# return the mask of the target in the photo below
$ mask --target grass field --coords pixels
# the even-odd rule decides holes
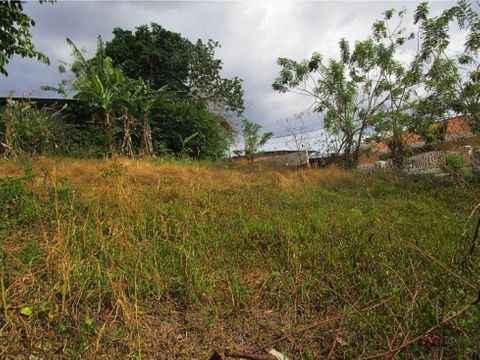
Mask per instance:
[[[447,180],[404,178],[389,174],[367,174],[336,169],[294,171],[223,163],[205,164],[131,160],[86,160],[39,158],[31,161],[31,168],[12,162],[0,161],[0,240],[1,272],[0,357],[34,355],[38,358],[111,358],[208,359],[217,348],[251,351],[289,333],[289,337],[273,346],[293,359],[391,357],[412,358],[471,358],[480,354],[480,308],[476,300],[480,289],[480,249],[475,247],[470,255],[478,214],[468,217],[480,198],[475,190]],[[327,319],[306,331],[297,330]]]

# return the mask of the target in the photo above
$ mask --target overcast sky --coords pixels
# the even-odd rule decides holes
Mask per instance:
[[[65,40],[67,36],[90,54],[95,51],[97,35],[101,35],[106,40],[110,40],[113,27],[131,29],[146,23],[155,22],[194,41],[199,38],[205,40],[210,38],[220,42],[221,46],[216,56],[224,61],[224,77],[238,76],[243,79],[247,109],[246,116],[255,122],[262,124],[266,130],[280,134],[284,133],[287,119],[308,108],[310,99],[291,94],[281,94],[272,90],[271,85],[280,69],[276,62],[277,57],[287,57],[300,60],[310,56],[315,50],[327,57],[337,56],[338,52],[338,40],[343,37],[352,41],[365,39],[370,33],[373,20],[380,18],[383,11],[390,8],[406,8],[411,16],[418,2],[412,1],[301,2],[297,1],[249,2],[160,2],[124,1],[120,2],[66,1],[58,0],[54,5],[31,2],[24,5],[24,9],[36,22],[36,26],[32,29],[33,39],[37,49],[48,55],[51,61],[50,67],[31,59],[13,58],[7,67],[8,77],[0,77],[0,96],[6,96],[10,89],[15,90],[17,97],[30,92],[36,97],[54,96],[56,94],[41,92],[40,85],[57,85],[61,77],[57,69],[59,60],[67,61],[71,60],[70,49]],[[452,2],[438,1],[430,5],[436,11],[452,6]],[[285,148],[288,144],[283,139],[272,140],[269,148]],[[322,122],[318,115],[306,117],[305,124],[310,125]]]

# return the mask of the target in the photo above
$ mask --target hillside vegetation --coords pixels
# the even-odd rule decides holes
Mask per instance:
[[[55,158],[36,158],[29,167],[6,161],[0,163],[0,246],[2,260],[0,334],[2,355],[35,354],[40,357],[175,358],[208,358],[215,349],[225,348],[249,351],[315,322],[335,318],[307,331],[297,333],[273,346],[296,360],[328,357],[351,358],[402,354],[403,358],[468,357],[479,351],[480,313],[478,305],[469,305],[478,297],[480,265],[478,248],[469,256],[477,218],[467,219],[479,197],[473,190],[446,181],[400,178],[390,174],[366,174],[335,169],[315,170],[269,169],[223,163],[206,164],[118,159],[108,160],[79,160]]]

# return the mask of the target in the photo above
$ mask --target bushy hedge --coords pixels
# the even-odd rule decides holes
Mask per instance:
[[[0,112],[0,150],[5,156],[16,158],[23,155],[64,155],[79,158],[99,158],[108,156],[109,152],[102,123],[80,104],[70,104],[60,111],[58,108],[37,106],[34,102],[16,101],[10,99],[5,107]],[[171,155],[175,157],[190,157],[200,159],[217,159],[223,156],[228,148],[231,135],[221,127],[222,119],[203,105],[198,105],[176,99],[158,103],[152,110],[150,117],[155,154],[160,156]],[[131,135],[135,148],[140,148],[142,134],[141,124],[134,123],[131,130]],[[117,123],[113,131],[116,144],[120,144],[123,134],[122,129]]]

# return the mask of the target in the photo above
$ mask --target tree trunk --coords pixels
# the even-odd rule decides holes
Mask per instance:
[[[104,117],[105,132],[108,148],[110,152],[112,156],[115,152],[113,141],[113,128],[112,123],[109,112],[106,111]]]
[[[392,161],[394,166],[398,169],[402,169],[404,164],[404,145],[401,132],[399,133],[395,131],[394,132],[392,138],[392,139],[389,145],[392,155]]]
[[[361,146],[362,143],[363,133],[365,126],[363,124],[358,135],[358,139],[353,156],[352,161],[352,167],[356,168],[359,159]]]
[[[151,127],[147,115],[143,115],[143,128],[142,141],[141,145],[142,153],[145,156],[154,156],[153,145],[152,135],[151,131]]]
[[[131,118],[127,113],[123,118],[123,127],[124,132],[121,149],[122,153],[128,156],[129,157],[133,157],[134,154],[133,149],[133,145],[131,137],[130,129],[131,125]]]
[[[350,167],[352,163],[352,155],[353,139],[353,135],[347,135],[346,138],[345,143],[344,160],[346,164],[344,164],[348,167]]]

